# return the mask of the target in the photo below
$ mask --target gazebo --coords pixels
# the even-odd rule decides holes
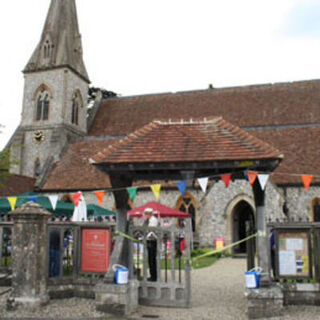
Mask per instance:
[[[217,177],[222,174],[230,173],[233,179],[244,179],[243,171],[255,171],[261,173],[271,173],[279,164],[283,156],[277,149],[224,120],[220,116],[211,118],[183,120],[171,120],[166,121],[156,120],[148,124],[100,152],[91,160],[96,167],[109,175],[114,193],[118,215],[117,220],[117,227],[119,231],[125,232],[127,227],[128,195],[126,188],[130,186],[135,182],[141,180],[145,181],[174,180],[190,180],[205,177]],[[265,272],[261,278],[261,283],[269,283],[268,238],[266,232],[265,209],[265,199],[264,192],[256,178],[253,187],[253,191],[256,207],[256,217],[258,264]],[[128,265],[127,243],[123,238],[118,237],[116,243],[111,260],[111,265],[115,263]]]

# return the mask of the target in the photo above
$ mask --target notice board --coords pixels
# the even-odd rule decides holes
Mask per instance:
[[[89,229],[83,228],[81,234],[81,272],[87,272],[106,273],[108,269],[109,264],[110,250],[110,229]]]
[[[280,277],[310,277],[310,264],[309,247],[309,243],[308,232],[300,231],[302,232],[278,232],[278,271]]]

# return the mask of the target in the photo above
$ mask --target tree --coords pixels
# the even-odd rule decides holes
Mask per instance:
[[[105,99],[112,97],[116,97],[118,94],[112,91],[106,90],[107,89],[91,86],[90,86],[88,90],[88,101],[89,106],[92,106],[96,98],[98,92],[100,91],[102,94],[102,98]]]
[[[10,149],[5,149],[1,151],[0,152],[0,188],[3,184],[1,183],[10,175],[9,171],[10,165]],[[0,125],[0,128],[4,126]],[[0,132],[1,134],[1,130]]]

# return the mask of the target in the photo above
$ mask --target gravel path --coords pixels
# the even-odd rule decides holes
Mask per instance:
[[[244,294],[244,274],[246,267],[246,259],[236,259],[226,258],[218,261],[213,266],[192,271],[192,307],[188,309],[146,307],[140,306],[138,311],[132,318],[137,319],[152,320],[150,319],[173,320],[213,320],[217,319],[222,320],[247,320],[246,310],[247,304]],[[5,309],[5,304],[8,294],[0,296],[0,319],[14,318],[19,319],[33,318],[54,319],[100,319],[111,320],[113,319],[95,310],[94,300],[90,300],[75,298],[64,300],[51,300],[49,305],[36,314],[22,311],[18,312],[7,312]],[[274,320],[294,320],[298,319],[309,320],[320,320],[320,307],[304,306],[295,306],[286,308],[283,317],[275,318],[271,318]],[[1,287],[0,292],[4,292],[5,288]]]

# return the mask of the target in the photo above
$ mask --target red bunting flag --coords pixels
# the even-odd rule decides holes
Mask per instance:
[[[254,183],[257,177],[257,172],[249,171],[247,171],[248,180],[251,186],[253,186]]]
[[[301,175],[301,178],[303,183],[306,190],[308,190],[313,177],[312,175]]]
[[[73,193],[72,196],[73,201],[75,206],[78,206],[81,195],[81,193],[79,192],[77,193]]]
[[[104,195],[104,191],[95,191],[94,193],[97,199],[99,204],[101,205],[103,201]]]
[[[221,179],[222,179],[224,183],[226,188],[228,188],[229,183],[231,178],[231,174],[223,174],[222,176],[221,174]]]

